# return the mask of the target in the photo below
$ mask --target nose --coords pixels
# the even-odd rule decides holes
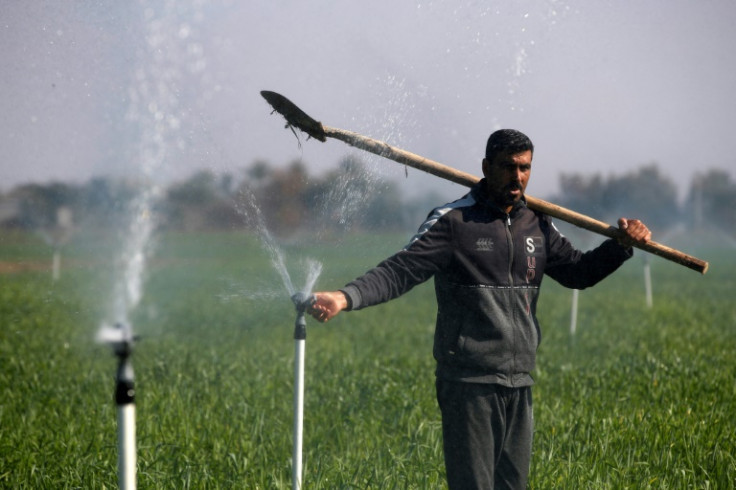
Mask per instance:
[[[520,167],[517,166],[512,168],[511,177],[514,182],[519,182],[522,180],[523,172]]]

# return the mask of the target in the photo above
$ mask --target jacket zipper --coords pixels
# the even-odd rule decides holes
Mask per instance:
[[[509,300],[513,302],[513,297],[515,293],[514,288],[513,270],[514,254],[514,245],[513,234],[511,228],[511,219],[510,214],[506,214],[506,230],[509,247],[509,264],[508,275],[510,288],[509,293]],[[516,371],[516,358],[517,348],[516,329],[512,327],[513,339],[513,369],[512,369],[510,382],[513,387],[515,385],[513,376]],[[510,310],[512,317],[516,316],[515,310],[512,306]],[[511,326],[515,325],[515,318],[511,318]]]
[[[506,219],[506,230],[509,247],[509,264],[508,275],[511,287],[513,288],[513,273],[512,275],[513,268],[514,248],[514,244],[513,237],[511,229],[511,220],[510,215],[507,214]]]

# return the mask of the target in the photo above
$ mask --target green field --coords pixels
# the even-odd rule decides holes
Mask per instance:
[[[734,249],[686,248],[712,263],[706,276],[656,258],[652,260],[654,307],[645,306],[642,259],[635,257],[605,283],[581,293],[576,336],[569,335],[571,292],[548,280],[538,306],[544,335],[535,374],[535,439],[530,488],[719,488],[736,486],[736,289]],[[138,480],[139,488],[290,488],[294,308],[256,238],[234,234],[162,236],[150,264],[144,299],[134,315],[134,328],[142,337],[133,356],[137,391]],[[79,236],[64,249],[62,278],[52,283],[50,269],[51,251],[35,237],[8,233],[0,237],[0,261],[16,265],[0,275],[0,488],[116,488],[116,408],[112,399],[116,361],[108,346],[94,344],[95,331],[106,318],[113,278],[114,240]],[[432,350],[434,299],[430,283],[389,304],[342,315],[325,326],[309,321],[306,357],[304,488],[444,488],[439,412],[435,404]],[[301,258],[314,257],[325,264],[317,288],[337,288],[405,243],[405,236],[354,235],[332,244],[293,240],[283,247],[296,285],[303,283]]]

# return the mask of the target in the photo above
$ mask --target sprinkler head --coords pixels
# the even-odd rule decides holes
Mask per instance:
[[[140,338],[132,333],[132,329],[129,324],[117,323],[113,326],[103,325],[97,335],[97,341],[101,343],[110,345],[115,355],[122,358],[130,355],[133,349],[133,344]]]
[[[306,339],[306,322],[305,315],[307,308],[311,306],[317,299],[312,295],[308,295],[302,292],[298,292],[291,297],[292,301],[296,305],[297,314],[294,333],[294,339],[298,340],[302,340]]]
[[[298,292],[292,296],[291,299],[299,313],[305,312],[308,307],[312,305],[315,301],[314,295],[308,295],[303,292]]]

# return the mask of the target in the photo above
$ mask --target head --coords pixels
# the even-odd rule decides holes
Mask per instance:
[[[486,154],[482,164],[483,173],[486,179],[490,197],[507,213],[515,203],[521,199],[526,188],[530,174],[534,147],[530,139],[524,134],[518,131],[509,129],[502,129],[491,134],[486,145]]]

